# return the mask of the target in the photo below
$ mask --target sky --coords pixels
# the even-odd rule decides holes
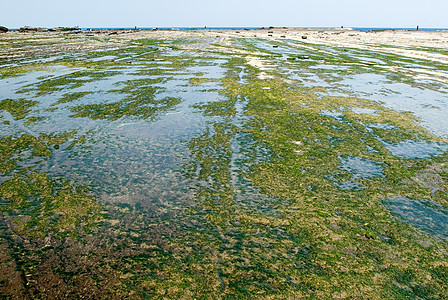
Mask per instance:
[[[78,26],[82,28],[113,27],[205,27],[265,27],[269,26],[282,27],[370,27],[413,28],[418,25],[422,28],[448,28],[448,0],[373,0],[369,1],[357,0],[245,0],[161,0],[157,1],[149,0],[80,0],[72,1],[50,0],[15,0],[2,3],[0,7],[0,27],[17,28],[27,25],[37,27]]]

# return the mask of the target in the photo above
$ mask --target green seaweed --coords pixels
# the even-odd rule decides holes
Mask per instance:
[[[52,104],[52,106],[60,104],[65,103],[71,102],[79,99],[89,94],[91,94],[91,92],[76,92],[74,93],[69,93],[65,94],[56,102]]]
[[[166,97],[159,100],[141,98],[139,99],[128,99],[116,103],[102,104],[93,104],[77,106],[71,108],[71,111],[76,113],[70,117],[88,117],[94,119],[101,119],[116,120],[121,118],[124,116],[135,116],[144,119],[151,118],[158,112],[170,109],[181,102],[178,98],[170,97]]]
[[[1,211],[8,211],[12,218],[11,222],[15,223],[15,233],[30,237],[45,237],[49,231],[58,234],[64,235],[72,232],[86,229],[91,226],[100,219],[98,214],[100,207],[90,193],[85,188],[72,186],[69,181],[58,182],[58,181],[50,178],[47,174],[33,172],[27,175],[17,174],[11,179],[4,182],[0,187],[0,196],[2,199]]]
[[[76,71],[67,75],[58,76],[53,78],[46,79],[36,84],[36,87],[33,85],[26,86],[17,93],[28,93],[37,90],[36,96],[46,95],[47,94],[66,89],[73,89],[78,88],[82,86],[86,83],[95,81],[118,74],[116,71]],[[87,79],[84,77],[88,77]]]
[[[230,45],[211,44],[216,39],[192,38],[169,40],[142,39],[133,37],[114,36],[114,41],[120,39],[120,49],[79,53],[76,60],[69,56],[41,64],[42,68],[65,65],[70,74],[38,78],[38,82],[23,88],[30,98],[0,102],[17,120],[28,118],[24,125],[55,116],[61,117],[62,103],[68,103],[73,116],[93,119],[72,121],[78,129],[65,132],[30,132],[40,129],[40,123],[0,138],[0,197],[2,248],[5,240],[12,260],[23,275],[23,285],[33,297],[87,297],[84,287],[88,286],[92,298],[216,298],[231,299],[344,298],[401,299],[408,298],[439,299],[448,296],[447,282],[446,242],[420,232],[390,214],[380,201],[396,195],[417,199],[430,199],[448,208],[446,151],[424,160],[394,156],[384,144],[411,141],[447,143],[424,128],[412,114],[392,110],[377,102],[355,97],[330,97],[325,86],[306,87],[288,78],[285,70],[314,74],[335,88],[344,76],[366,73],[385,74],[393,82],[434,89],[444,87],[415,81],[411,74],[388,68],[410,63],[446,71],[446,66],[426,60],[416,60],[374,49],[364,50],[289,40],[233,39]],[[195,85],[201,85],[202,93],[218,90],[220,97],[205,97],[188,108],[196,109],[201,127],[180,146],[179,156],[185,163],[181,171],[171,166],[183,188],[138,195],[138,187],[159,174],[146,165],[144,178],[127,178],[127,171],[103,173],[126,183],[125,192],[117,196],[94,178],[85,179],[91,186],[82,186],[78,180],[87,176],[79,167],[90,154],[99,149],[107,156],[117,147],[117,165],[127,159],[127,151],[150,151],[159,168],[165,166],[159,149],[134,148],[132,141],[116,145],[113,135],[104,134],[113,124],[91,120],[123,121],[128,117],[151,120],[161,111],[171,110],[186,99],[160,96],[172,87],[170,80],[178,74],[192,76],[175,87],[176,92],[199,92]],[[122,99],[114,102],[102,101],[85,103],[83,97],[91,92],[69,91],[86,83],[119,74],[138,78],[120,82],[107,93],[122,94]],[[347,156],[370,162],[381,170],[381,175],[362,177],[340,165]],[[48,95],[60,91],[52,109],[27,115],[36,104],[32,96]],[[78,161],[76,166],[60,166],[72,180],[40,171],[66,159]],[[213,80],[197,69],[190,73],[188,67],[213,66],[226,69],[224,78]],[[273,65],[268,71],[249,65],[246,58],[249,54]],[[1,72],[4,76],[13,76],[34,68],[32,64]],[[23,38],[14,50],[27,45],[57,42]],[[343,69],[327,70],[311,68],[321,64],[348,67]],[[297,54],[281,55],[270,46],[284,47]],[[93,168],[115,163],[108,159],[95,161]],[[345,182],[356,182],[358,188],[340,188]],[[4,121],[2,125],[10,132],[17,124]],[[355,109],[368,109],[375,114],[358,114]],[[369,62],[363,58],[384,60],[385,65]],[[269,79],[259,79],[262,70],[270,74]],[[72,42],[81,42],[81,37],[66,37]],[[140,167],[137,160],[126,166]],[[216,82],[211,89],[204,82]],[[100,60],[107,55],[118,59]]]
[[[0,101],[0,110],[4,110],[10,113],[14,118],[16,120],[24,119],[28,114],[31,110],[32,107],[36,106],[40,102],[32,100],[27,100],[23,98],[20,98],[15,100],[13,99],[7,99]]]

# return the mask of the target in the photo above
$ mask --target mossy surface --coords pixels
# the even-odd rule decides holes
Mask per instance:
[[[234,38],[225,43],[202,37],[162,40],[137,37],[85,37],[89,42],[116,43],[117,49],[67,54],[34,63],[30,57],[12,66],[13,58],[0,70],[1,78],[11,80],[8,86],[9,95],[0,98],[0,254],[9,259],[0,262],[0,270],[19,275],[1,281],[0,294],[5,297],[52,298],[259,299],[288,299],[295,298],[442,299],[447,297],[448,233],[435,236],[429,231],[411,226],[407,216],[391,212],[383,201],[397,196],[423,203],[440,214],[448,209],[448,149],[444,127],[434,133],[427,112],[433,108],[421,104],[414,114],[394,108],[393,103],[379,101],[381,94],[392,97],[407,90],[394,91],[394,87],[420,88],[422,94],[408,96],[409,102],[424,103],[426,90],[444,98],[445,84],[434,79],[423,81],[412,76],[424,69],[446,72],[446,65],[385,52],[378,44],[371,50],[306,43],[301,41]],[[56,37],[52,39],[14,39],[14,49],[20,52],[29,47],[81,42],[84,37]],[[356,82],[357,75],[374,74],[381,81]],[[446,54],[436,49],[422,47],[421,51]],[[361,91],[381,83],[385,89]],[[360,85],[348,86],[347,78]]]
[[[7,99],[0,101],[0,110],[4,110],[9,112],[16,120],[19,120],[25,118],[30,111],[32,107],[38,104],[38,102],[37,101],[27,100],[23,98],[20,98],[16,100],[12,99]]]

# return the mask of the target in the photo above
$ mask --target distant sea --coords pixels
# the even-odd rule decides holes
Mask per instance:
[[[198,30],[202,29],[223,30],[227,29],[240,30],[247,29],[251,30],[264,28],[262,27],[118,27],[114,28],[110,27],[108,28],[79,28],[82,30],[119,30],[128,30],[137,28],[143,30],[152,30],[156,29],[163,30]],[[370,31],[393,30],[399,30],[416,31],[416,27],[410,28],[400,28],[378,27],[323,27],[287,27],[285,28],[308,29],[349,29],[367,32]],[[448,28],[419,28],[418,31],[448,31]],[[18,28],[11,29],[9,30],[15,31],[19,30]],[[276,28],[284,28],[282,27],[273,27]],[[265,29],[269,28],[267,25]]]

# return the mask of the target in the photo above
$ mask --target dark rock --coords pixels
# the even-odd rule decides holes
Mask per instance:
[[[37,32],[37,28],[26,26],[22,27],[18,30],[21,32]]]
[[[49,30],[46,28],[36,27],[24,26],[19,29],[20,32],[45,32]]]
[[[60,31],[80,31],[81,29],[77,26],[73,27],[58,27],[57,30]]]
[[[8,28],[4,27],[5,26],[0,26],[0,33],[5,33],[9,31]]]
[[[112,33],[111,31],[108,35],[110,36],[111,35],[116,35],[119,33],[115,31],[114,31]]]
[[[286,36],[282,35],[281,38],[286,38]]]
[[[280,46],[276,45],[273,45],[273,48],[278,48]]]
[[[302,39],[307,39],[307,36],[302,36]]]

